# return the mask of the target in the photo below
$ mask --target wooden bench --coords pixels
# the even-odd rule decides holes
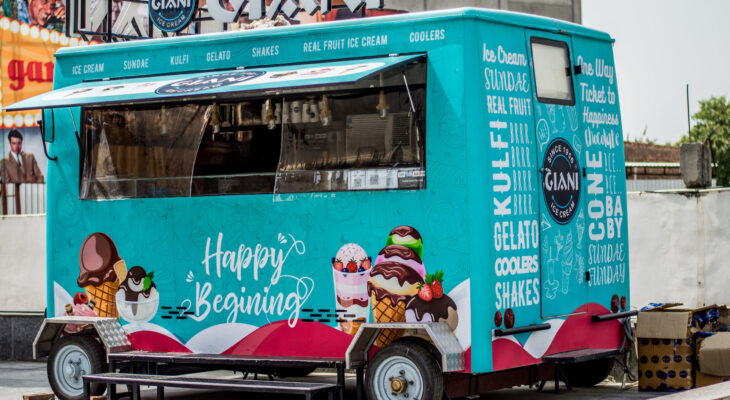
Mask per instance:
[[[194,389],[224,390],[254,393],[266,393],[296,395],[302,395],[308,400],[321,393],[327,393],[329,400],[333,400],[338,387],[334,384],[308,382],[268,381],[230,379],[219,379],[175,376],[150,375],[119,373],[105,373],[93,375],[87,375],[83,377],[84,387],[84,399],[90,400],[90,387],[92,383],[104,384],[107,388],[107,398],[112,400],[117,398],[116,385],[121,384],[132,388],[130,393],[132,400],[140,400],[139,386],[153,386],[157,388],[157,400],[164,400],[164,387],[172,387]]]
[[[547,355],[542,358],[543,362],[547,364],[554,364],[555,368],[555,392],[559,392],[559,383],[562,379],[569,391],[573,389],[565,373],[562,369],[562,365],[573,364],[600,359],[614,357],[621,354],[621,349],[581,349],[577,350]],[[537,390],[541,392],[546,381],[542,381]]]

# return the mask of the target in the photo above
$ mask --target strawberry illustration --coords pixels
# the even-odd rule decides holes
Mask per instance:
[[[434,280],[431,285],[432,290],[434,299],[435,298],[439,298],[443,297],[443,288],[439,280]]]
[[[74,297],[73,300],[73,304],[76,305],[83,304],[87,304],[88,302],[88,298],[86,294],[81,292],[77,292]]]
[[[343,271],[343,264],[341,260],[340,259],[336,259],[333,264],[333,268],[338,271]]]
[[[371,267],[371,262],[370,258],[363,258],[361,261],[361,266],[366,270],[370,269]]]
[[[442,285],[443,279],[443,274],[444,274],[442,270],[438,270],[433,274],[427,274],[426,281],[431,287],[433,294],[433,298],[439,298],[443,297],[443,289]]]
[[[346,267],[348,271],[352,273],[357,272],[358,268],[357,264],[354,259],[350,259],[352,260],[348,261]]]
[[[418,288],[419,290],[418,295],[422,300],[427,301],[427,302],[432,300],[433,296],[432,288],[431,288],[429,284],[425,283],[419,283]]]

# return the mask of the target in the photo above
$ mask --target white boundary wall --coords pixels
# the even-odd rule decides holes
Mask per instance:
[[[628,194],[628,208],[630,251],[631,306],[640,308],[650,302],[679,302],[688,307],[695,307],[707,304],[730,304],[730,189],[710,189],[699,191],[645,192]]]
[[[705,304],[730,304],[730,189],[712,189],[699,191],[636,192],[628,194],[631,300],[632,307],[640,307],[652,302],[680,302],[691,308]],[[46,221],[45,215],[0,217],[0,312],[43,312],[46,300],[45,265],[46,248],[45,243]]]
[[[46,270],[45,266],[46,256],[46,217],[44,213],[40,215],[29,215],[0,217],[0,313],[7,312],[44,312],[46,305]]]

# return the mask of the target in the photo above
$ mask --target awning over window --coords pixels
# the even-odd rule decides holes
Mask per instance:
[[[423,56],[417,55],[392,56],[384,57],[257,68],[242,68],[223,71],[195,73],[85,82],[70,86],[27,99],[4,108],[9,111],[33,109],[79,106],[89,104],[93,105],[131,103],[195,97],[210,98],[220,94],[311,86],[353,83],[380,71],[406,63]]]

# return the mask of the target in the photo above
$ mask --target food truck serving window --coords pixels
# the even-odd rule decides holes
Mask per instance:
[[[365,190],[425,189],[425,159],[426,64],[423,57],[404,64],[381,70],[354,82],[220,93],[204,98],[94,107],[84,107],[83,114],[80,197],[86,199],[198,196],[205,195],[322,192]]]
[[[564,42],[540,38],[531,38],[531,45],[537,94],[538,100],[545,103],[549,103],[567,105],[575,105],[572,77],[570,69],[570,58],[568,45]]]

